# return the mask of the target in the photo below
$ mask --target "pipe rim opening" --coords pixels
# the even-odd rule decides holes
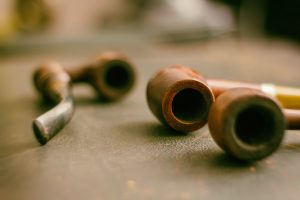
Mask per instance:
[[[248,107],[242,110],[237,116],[235,122],[235,134],[239,140],[248,145],[257,146],[265,144],[271,141],[275,137],[276,133],[276,121],[274,113],[269,109],[263,106],[259,105]]]
[[[178,120],[183,121],[189,123],[194,123],[200,121],[201,121],[207,118],[208,112],[207,113],[208,104],[203,94],[199,91],[195,89],[191,88],[185,88],[180,91],[173,97],[172,104],[172,112],[173,114]]]
[[[115,61],[109,63],[109,66],[108,66],[104,75],[104,81],[106,85],[115,90],[122,90],[127,89],[132,81],[131,74],[127,66],[125,66],[123,62]]]

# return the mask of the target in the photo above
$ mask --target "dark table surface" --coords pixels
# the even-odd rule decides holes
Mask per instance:
[[[157,121],[148,109],[145,97],[145,87],[150,76],[161,67],[171,64],[182,64],[194,67],[208,77],[224,78],[256,82],[273,82],[295,86],[300,85],[300,47],[290,42],[278,40],[251,40],[239,41],[232,38],[221,38],[189,44],[158,43],[151,37],[134,34],[117,33],[113,34],[105,33],[99,38],[85,39],[80,42],[59,45],[62,40],[56,40],[33,44],[15,42],[2,47],[0,61],[0,199],[57,199],[85,199],[89,200],[106,199],[223,199],[300,199],[300,131],[288,131],[281,147],[274,155],[262,161],[250,164],[241,163],[230,159],[218,147],[211,138],[207,127],[192,133],[183,135],[166,128]],[[98,102],[93,92],[88,86],[82,85],[74,87],[76,99],[76,111],[70,123],[45,146],[41,146],[36,142],[31,127],[32,120],[50,108],[35,91],[31,83],[31,75],[36,66],[46,59],[54,59],[68,66],[82,63],[107,50],[117,50],[128,55],[136,65],[139,77],[137,86],[124,100],[112,103]]]

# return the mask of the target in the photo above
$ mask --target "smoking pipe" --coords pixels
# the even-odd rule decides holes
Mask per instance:
[[[206,124],[208,115],[208,109],[214,101],[214,96],[212,91],[203,77],[191,68],[179,65],[174,65],[164,68],[159,71],[149,80],[146,93],[148,105],[153,114],[162,122],[175,130],[183,132],[188,132],[196,130],[200,128]]]
[[[100,97],[109,100],[116,100],[121,98],[126,95],[133,86],[135,81],[135,70],[126,57],[118,53],[110,52],[101,54],[93,63],[86,64],[74,69],[64,70],[61,65],[55,62],[49,62],[39,68],[34,74],[34,84],[36,88],[42,95],[46,99],[58,104],[56,107],[34,120],[33,125],[34,132],[36,137],[41,144],[45,144],[58,133],[71,118],[74,111],[74,102],[71,90],[70,84],[78,82],[86,82],[92,85]]]
[[[232,88],[245,87],[260,90],[269,95],[277,98],[285,108],[300,108],[300,90],[295,88],[291,88],[266,84],[256,84],[233,81],[229,81],[214,79],[208,79],[207,81],[196,71],[188,67],[180,65],[173,65],[160,70],[149,80],[146,93],[148,105],[153,114],[163,123],[178,131],[184,132],[188,132],[196,130],[202,127],[207,121],[208,112],[211,105],[220,94]]]
[[[71,84],[71,80],[70,76],[66,73],[60,64],[55,62],[48,62],[38,68],[35,72],[33,78],[36,89],[41,93],[43,97],[58,105],[47,112],[37,118],[33,122],[33,129],[36,137],[40,144],[44,145],[53,137],[68,123],[72,116],[74,111],[74,102],[70,84]]]
[[[124,96],[131,90],[134,85],[135,79],[135,71],[133,66],[127,58],[123,55],[118,53],[112,52],[107,52],[102,54],[98,57],[92,62],[81,66],[76,68],[66,69],[71,78],[73,83],[81,82],[85,82],[91,84],[99,96],[105,99],[110,100],[116,100]]]
[[[296,129],[300,128],[300,111],[296,110],[282,109],[277,101],[258,90],[247,88],[234,88],[236,89],[231,89],[221,94],[212,105],[209,114],[208,124],[211,135],[217,144],[227,153],[235,158],[245,161],[252,161],[261,159],[268,156],[277,150],[282,141],[285,129]]]

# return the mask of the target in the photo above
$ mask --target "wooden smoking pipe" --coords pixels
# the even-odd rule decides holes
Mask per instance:
[[[36,137],[40,144],[44,145],[62,129],[70,120],[73,114],[74,110],[74,103],[73,96],[71,90],[71,80],[70,76],[66,73],[60,64],[55,62],[48,62],[38,68],[35,72],[33,78],[36,89],[41,93],[43,97],[58,105],[47,112],[37,118],[33,122],[33,129]]]
[[[210,133],[217,144],[228,154],[240,160],[249,161],[259,160],[268,156],[277,150],[282,141],[285,129],[300,129],[300,111],[298,110],[281,109],[280,105],[277,101],[258,90],[247,88],[234,88],[236,89],[231,89],[221,94],[212,105],[211,109],[210,109],[208,122]]]
[[[148,105],[153,114],[163,123],[178,131],[184,132],[188,132],[196,130],[200,128],[206,124],[208,115],[208,111],[211,105],[214,101],[214,96],[212,91],[203,77],[191,68],[179,65],[173,65],[168,67],[167,67],[160,70],[149,80],[146,93]]]
[[[102,54],[93,62],[74,69],[64,70],[61,65],[55,62],[49,62],[40,67],[34,74],[34,84],[38,91],[42,94],[44,98],[58,104],[56,107],[34,120],[33,125],[34,132],[36,137],[41,144],[46,144],[52,137],[56,135],[59,130],[63,128],[66,123],[71,119],[74,109],[74,102],[70,86],[71,82],[86,82],[92,85],[100,97],[109,100],[116,100],[121,98],[127,94],[134,85],[135,79],[135,70],[126,57],[118,53],[110,52]]]
[[[149,80],[147,88],[147,100],[149,107],[152,112],[161,122],[178,131],[184,132],[188,132],[196,130],[206,124],[209,109],[215,98],[228,89],[240,87],[246,87],[260,90],[269,95],[277,98],[285,108],[300,108],[300,89],[277,86],[269,84],[255,84],[231,81],[212,79],[205,80],[198,72],[188,67],[180,65],[173,65],[160,70]]]
[[[135,71],[133,66],[127,58],[123,55],[118,53],[112,52],[108,52],[102,54],[92,62],[81,66],[77,68],[66,69],[71,78],[73,83],[81,82],[85,82],[91,84],[96,91],[99,96],[105,99],[110,100],[116,100],[124,96],[131,90],[134,85],[135,81]]]

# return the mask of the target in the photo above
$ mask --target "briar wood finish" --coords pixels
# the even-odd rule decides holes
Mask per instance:
[[[44,64],[37,69],[34,74],[33,78],[35,87],[42,95],[45,99],[52,102],[57,104],[54,108],[50,110],[33,121],[33,128],[35,135],[39,142],[43,145],[45,144],[53,137],[69,122],[72,117],[74,110],[74,101],[73,96],[71,90],[71,79],[58,62],[51,61]]]
[[[134,67],[131,63],[127,57],[119,53],[113,52],[107,52],[99,55],[95,60],[90,63],[84,64],[79,67],[71,69],[66,69],[71,78],[73,83],[81,82],[85,82],[91,84],[99,96],[100,97],[109,100],[116,100],[121,98],[128,94],[133,87],[135,83],[136,79],[136,73]]]
[[[180,132],[188,132],[196,130],[202,127],[206,124],[208,115],[208,109],[214,101],[214,96],[211,90],[208,86],[204,78],[198,73],[192,69],[181,65],[173,65],[162,69],[153,76],[148,83],[147,90],[147,99],[148,105],[153,114],[163,123]]]
[[[227,80],[209,79],[206,81],[201,75],[201,74],[189,67],[181,65],[175,65],[160,69],[149,81],[147,88],[147,101],[150,109],[155,116],[163,123],[178,131],[184,132],[188,132],[196,130],[202,127],[207,121],[207,114],[214,99],[226,91],[235,88],[249,88],[257,90],[277,99],[280,101],[280,105],[286,108],[300,108],[300,89],[269,84],[258,84],[234,81]],[[297,116],[297,110],[290,110],[285,111],[292,116],[293,114],[295,120],[289,120],[290,127],[296,128],[300,127]]]

